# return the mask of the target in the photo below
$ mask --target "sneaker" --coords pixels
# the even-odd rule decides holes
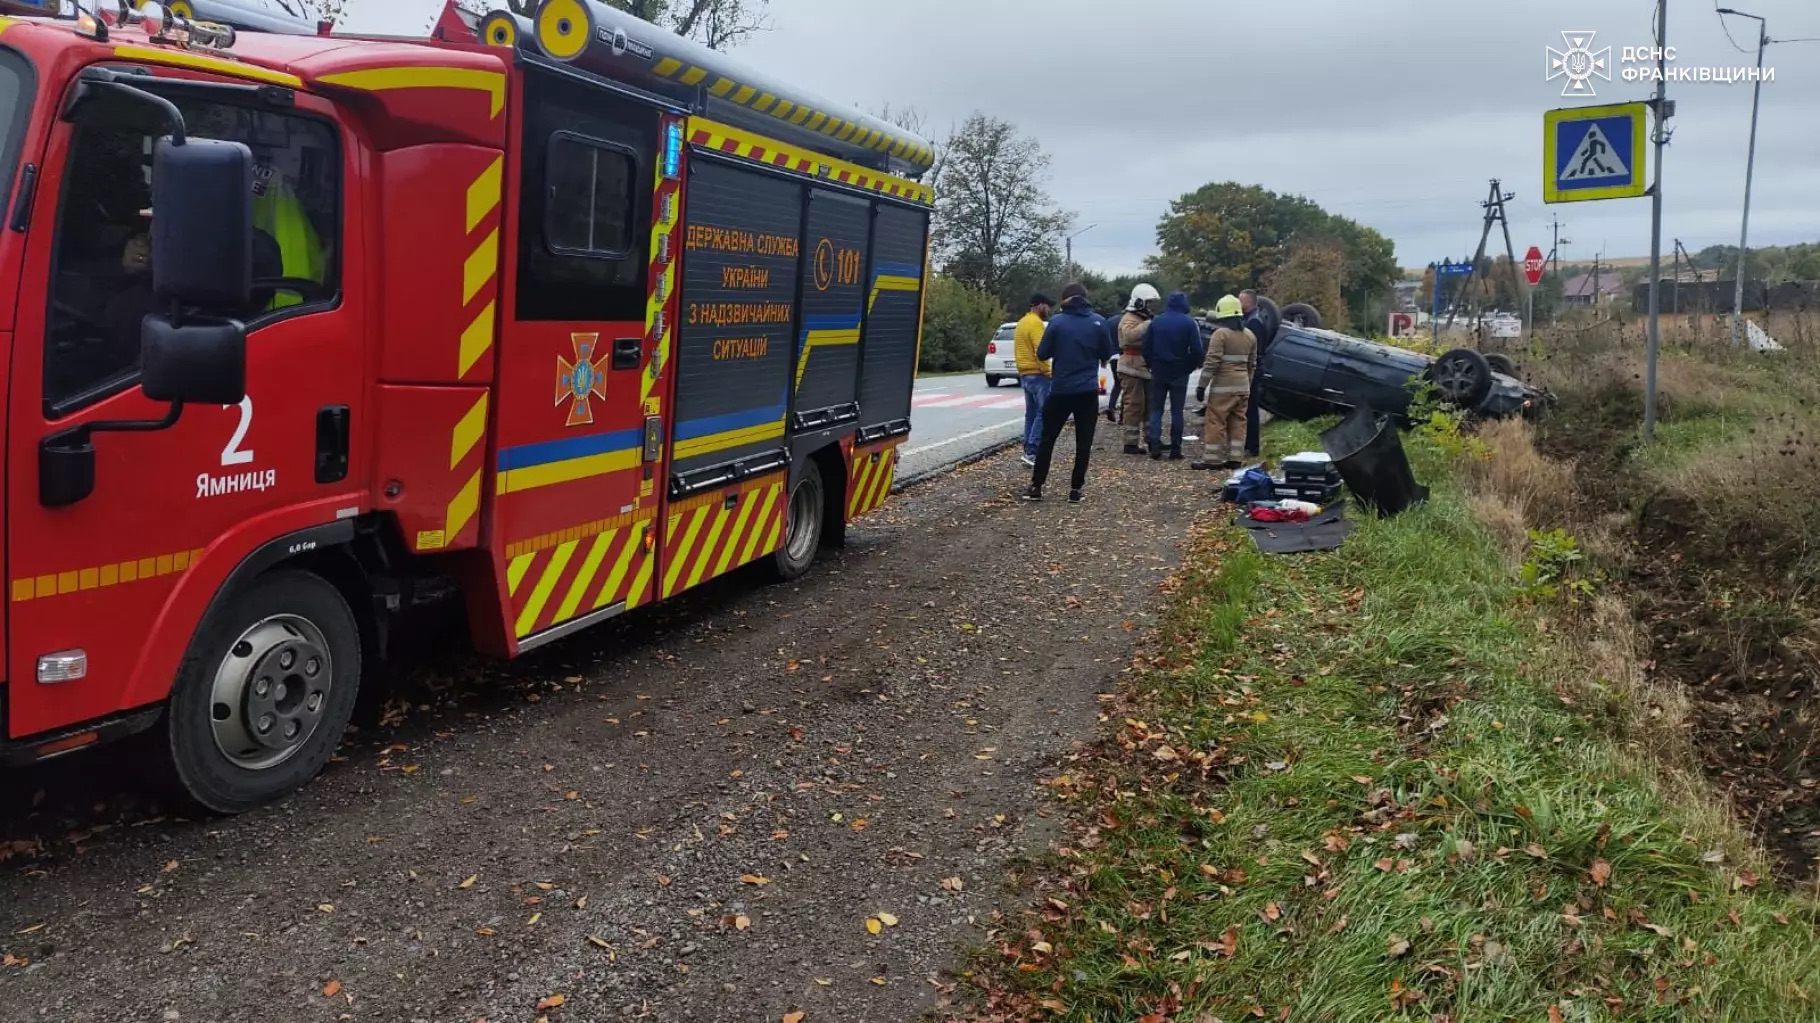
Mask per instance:
[[[1149,452],[1149,457],[1153,460],[1161,460],[1162,456],[1161,448],[1153,446]]]
[[[1124,455],[1133,455],[1140,456],[1146,453],[1144,449],[1137,445],[1133,444],[1126,444],[1123,449]]]
[[[1021,460],[1024,465],[1028,467],[1034,467],[1036,463],[1033,456],[1027,454],[1022,456]]]
[[[1168,457],[1172,461],[1181,461],[1184,457],[1180,450],[1171,450]]]
[[[1038,502],[1042,500],[1042,493],[1040,488],[1035,486],[1030,486],[1025,490],[1021,496],[1023,501],[1032,502]]]
[[[1083,503],[1084,498],[1084,494],[1082,490],[1078,489],[1074,489],[1070,491],[1068,499],[1070,503],[1075,504]]]

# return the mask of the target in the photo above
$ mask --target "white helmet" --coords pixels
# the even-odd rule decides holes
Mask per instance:
[[[1160,303],[1161,297],[1157,290],[1152,285],[1145,283],[1140,283],[1133,288],[1126,309],[1130,311],[1137,310],[1143,303]]]

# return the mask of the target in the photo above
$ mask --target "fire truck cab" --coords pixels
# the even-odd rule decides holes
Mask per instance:
[[[883,504],[906,436],[920,335],[930,204],[930,144],[894,126],[820,100],[593,0],[545,0],[530,17],[495,12],[459,42],[249,32],[117,1],[75,18],[0,18],[0,329],[5,406],[5,670],[0,695],[0,761],[31,762],[144,731],[188,799],[225,814],[272,802],[309,782],[329,759],[386,649],[395,616],[430,579],[459,589],[478,649],[506,658],[751,565],[793,579],[853,520]]]

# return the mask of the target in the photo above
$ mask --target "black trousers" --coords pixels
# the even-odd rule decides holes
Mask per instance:
[[[1071,488],[1077,490],[1084,488],[1099,410],[1097,393],[1084,394],[1051,395],[1043,410],[1043,433],[1033,472],[1032,485],[1040,489],[1045,483],[1049,473],[1056,443],[1069,419],[1073,418],[1076,447]]]

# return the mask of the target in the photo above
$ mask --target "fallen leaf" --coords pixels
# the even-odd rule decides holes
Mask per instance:
[[[865,928],[871,934],[876,935],[881,933],[883,926],[880,920],[875,917],[868,917],[865,922]]]
[[[320,912],[327,914],[331,914],[335,911],[335,907],[331,904],[327,903],[317,904],[316,909]]]
[[[956,876],[947,878],[942,881],[940,886],[945,890],[956,892],[964,890],[964,882],[962,878]]]
[[[831,979],[818,978],[814,978],[814,982],[819,986],[826,987],[832,986],[833,982]]]
[[[1238,948],[1238,941],[1239,933],[1237,927],[1230,927],[1223,934],[1220,941],[1222,953],[1229,958],[1235,956]]]
[[[759,875],[749,873],[742,875],[739,879],[741,883],[757,886],[762,886],[771,883],[769,879]]]
[[[175,860],[171,860],[164,864],[163,873],[175,873],[179,868],[179,861]]]
[[[747,929],[751,926],[751,920],[747,915],[743,914],[735,915],[734,922],[734,926],[736,930],[743,931]]]
[[[1612,873],[1611,865],[1604,858],[1595,858],[1590,868],[1590,876],[1595,885],[1602,888],[1606,886],[1610,880]]]
[[[588,943],[598,948],[605,950],[610,950],[612,946],[604,939],[597,936],[590,935],[586,939]]]
[[[1558,1004],[1551,1004],[1548,1009],[1548,1019],[1549,1023],[1565,1023],[1562,1011]]]
[[[535,1007],[537,1011],[541,1012],[561,1007],[566,1003],[566,996],[562,994],[553,994],[538,1001]]]
[[[1393,860],[1389,858],[1383,858],[1376,861],[1374,865],[1376,869],[1382,872],[1389,872],[1394,869],[1395,864]]]
[[[1262,915],[1266,921],[1274,923],[1281,919],[1282,914],[1279,905],[1273,901],[1267,904],[1263,911]]]
[[[478,936],[488,937],[496,935],[496,930],[490,927],[483,927],[478,928],[476,932]]]
[[[878,920],[886,927],[894,927],[898,925],[898,919],[892,914],[884,912],[880,912],[877,916]]]
[[[337,979],[330,979],[321,990],[322,995],[326,998],[333,998],[341,992],[342,988],[341,982]]]
[[[1387,958],[1396,959],[1405,955],[1411,950],[1411,943],[1406,939],[1398,935],[1393,934],[1388,937],[1386,954]]]
[[[782,1023],[802,1023],[806,1018],[806,1013],[801,1011],[783,1014]]]
[[[459,883],[458,888],[464,890],[472,888],[478,882],[478,874],[469,876],[469,877]]]
[[[887,982],[885,977],[880,976],[875,976],[870,979],[870,983],[879,986],[886,986]]]

